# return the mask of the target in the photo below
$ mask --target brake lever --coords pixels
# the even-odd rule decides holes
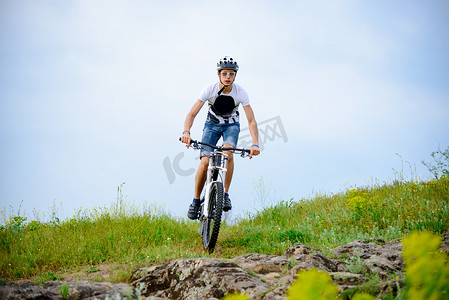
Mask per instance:
[[[197,150],[201,148],[200,147],[197,141],[192,141],[191,146],[193,148]]]
[[[250,156],[249,155],[249,153],[245,151],[241,151],[240,157],[241,156],[243,158]]]

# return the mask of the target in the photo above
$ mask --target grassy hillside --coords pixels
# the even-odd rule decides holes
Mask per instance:
[[[212,257],[232,257],[253,252],[269,254],[281,254],[288,247],[297,243],[303,243],[322,250],[325,255],[331,255],[330,249],[357,239],[380,237],[388,241],[406,236],[415,230],[426,230],[439,234],[449,231],[449,180],[445,176],[438,180],[423,182],[396,182],[386,185],[353,189],[337,195],[321,196],[296,202],[292,200],[284,201],[265,209],[253,217],[237,221],[235,225],[222,227],[217,248]],[[182,257],[208,256],[202,250],[197,223],[141,209],[113,207],[80,212],[62,222],[55,217],[49,222],[28,221],[22,216],[11,216],[0,232],[0,278],[14,280],[45,274],[54,274],[83,266],[90,266],[93,271],[96,265],[110,263],[122,265],[121,272],[112,281],[126,280],[133,269]]]
[[[109,281],[126,281],[133,270],[139,267],[160,263],[183,257],[209,256],[202,249],[197,222],[173,217],[147,208],[113,206],[86,211],[80,211],[70,218],[60,221],[55,214],[50,221],[29,220],[19,215],[3,216],[8,219],[0,229],[0,278],[14,280],[27,278],[58,279],[62,273],[79,270],[81,266],[87,267],[87,272],[97,270],[97,266],[107,264],[118,266]],[[413,231],[427,230],[439,234],[447,233],[449,225],[449,178],[443,175],[432,181],[420,182],[395,181],[389,184],[355,188],[335,195],[324,195],[298,201],[291,199],[266,208],[254,216],[238,220],[234,225],[223,225],[216,250],[211,256],[229,258],[248,253],[282,254],[287,247],[297,243],[302,243],[322,250],[324,255],[331,256],[330,249],[357,239],[380,237],[387,241],[407,236]]]

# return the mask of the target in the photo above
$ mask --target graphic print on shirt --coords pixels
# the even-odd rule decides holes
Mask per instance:
[[[227,123],[232,123],[239,122],[239,114],[238,107],[241,103],[244,106],[249,105],[249,101],[248,96],[245,90],[237,84],[233,84],[231,92],[228,94],[222,94],[218,95],[219,87],[219,83],[214,83],[204,88],[201,93],[199,99],[204,102],[208,102],[209,108],[207,120],[222,124]]]
[[[216,115],[224,117],[230,117],[233,111],[236,107],[236,105],[233,97],[232,96],[224,95],[219,95],[215,100],[211,108],[214,112]]]

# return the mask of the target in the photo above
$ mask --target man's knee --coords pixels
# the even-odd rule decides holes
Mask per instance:
[[[200,161],[200,168],[203,169],[207,169],[207,168],[209,164],[209,157],[205,156],[203,156]]]
[[[228,155],[228,162],[233,160],[233,151],[224,151],[224,153]],[[224,147],[229,148],[236,148],[228,144],[225,144]]]

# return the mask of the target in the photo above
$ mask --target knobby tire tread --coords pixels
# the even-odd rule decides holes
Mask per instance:
[[[209,253],[213,253],[218,237],[220,228],[224,202],[224,190],[222,182],[215,182],[212,187],[210,195],[211,199],[209,201],[211,210],[214,206],[215,203],[215,212],[213,218],[213,228],[210,228],[211,222],[209,215],[205,221],[205,227],[203,238],[203,245],[205,249],[209,251]],[[209,231],[212,230],[212,232]]]

